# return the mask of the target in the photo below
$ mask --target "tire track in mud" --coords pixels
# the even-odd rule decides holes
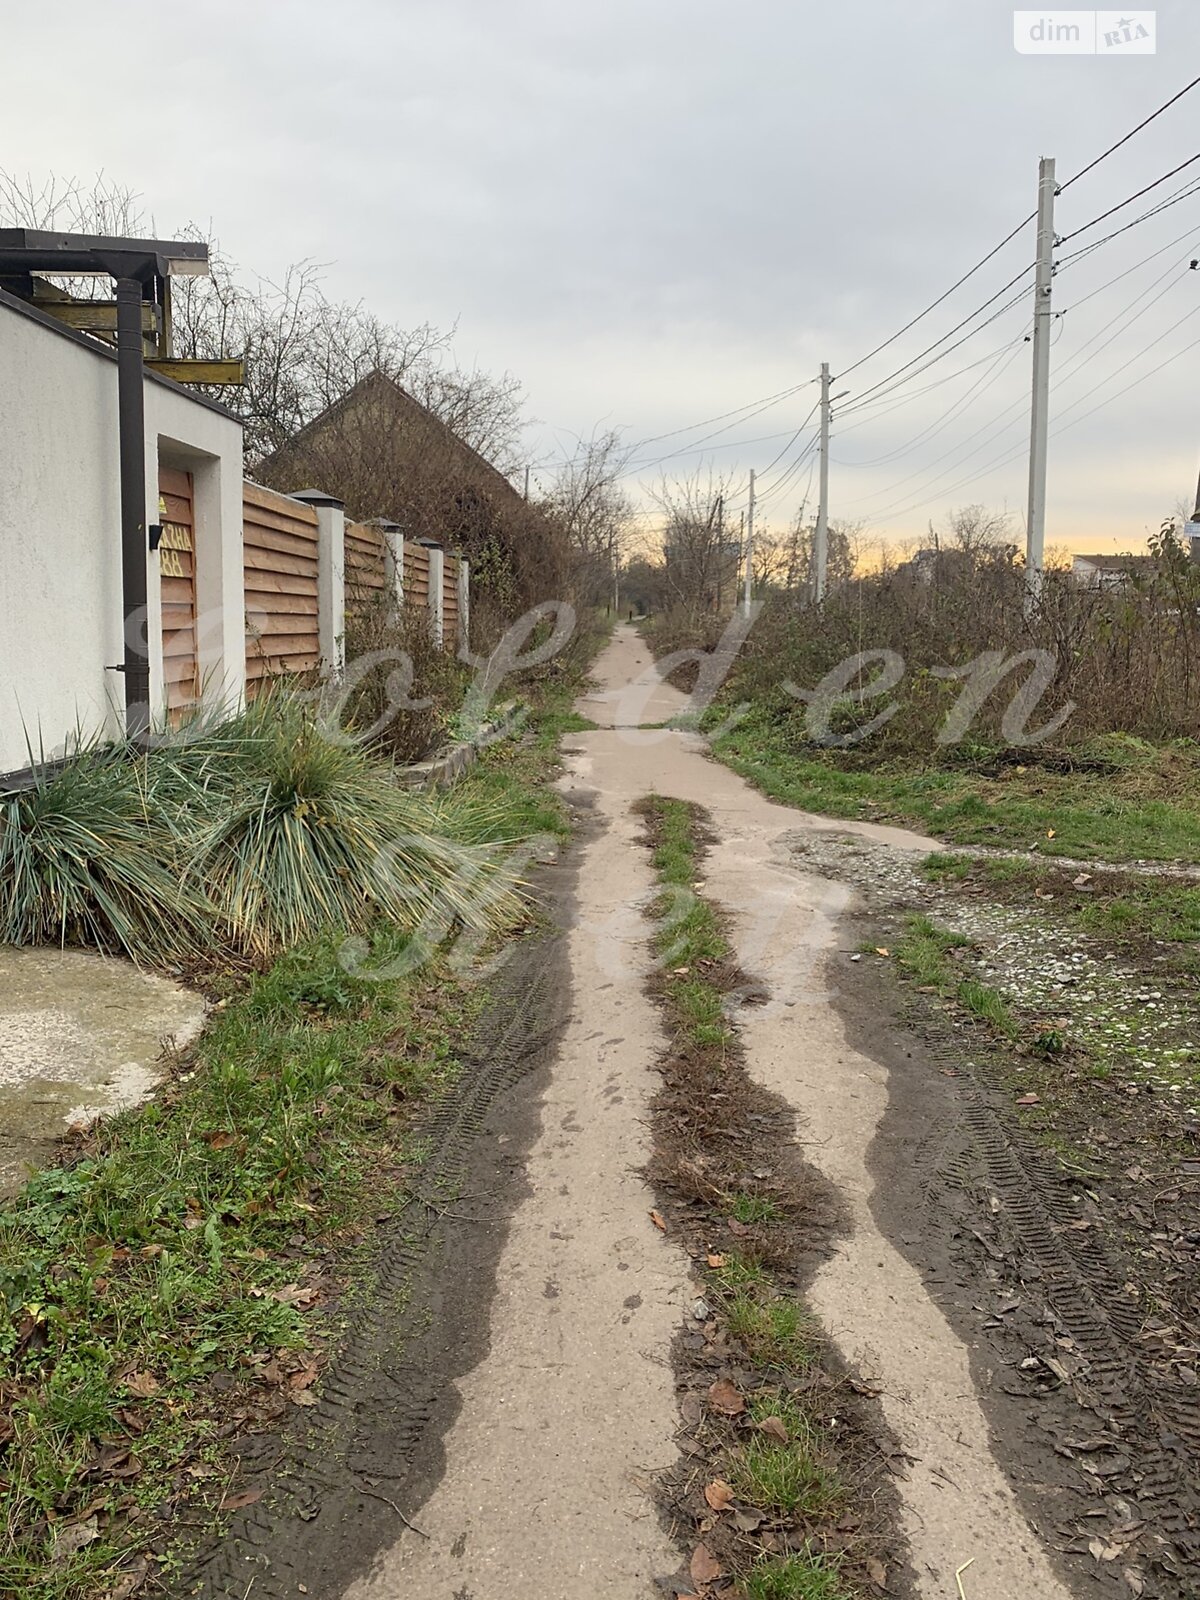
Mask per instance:
[[[292,1600],[302,1582],[312,1600],[336,1596],[409,1519],[395,1497],[411,1501],[428,1474],[415,1472],[416,1456],[434,1447],[452,1418],[454,1375],[470,1366],[475,1356],[454,1357],[462,1342],[454,1297],[439,1280],[443,1250],[459,1221],[497,1222],[488,1210],[472,1218],[455,1209],[474,1146],[498,1101],[542,1064],[568,1012],[564,938],[541,935],[518,946],[504,968],[455,1086],[418,1122],[412,1133],[431,1147],[374,1259],[374,1288],[355,1316],[323,1378],[318,1403],[278,1433],[253,1437],[238,1448],[245,1485],[266,1489],[260,1501],[236,1513],[220,1541],[201,1553],[183,1572],[173,1592],[206,1600],[242,1600],[252,1582],[254,1600]],[[478,1297],[486,1312],[488,1283],[477,1280],[458,1288]],[[498,1255],[504,1229],[485,1252]]]
[[[961,1189],[978,1211],[984,1188],[994,1195],[1021,1251],[1035,1266],[1037,1291],[1074,1348],[1068,1388],[1079,1408],[1092,1412],[1111,1432],[1129,1461],[1126,1469],[1104,1476],[1104,1494],[1122,1497],[1137,1520],[1144,1519],[1163,1543],[1151,1555],[1167,1586],[1123,1591],[1189,1599],[1200,1591],[1200,1503],[1193,1452],[1200,1446],[1200,1398],[1158,1380],[1138,1343],[1143,1316],[1127,1295],[1107,1251],[1079,1223],[1079,1209],[1070,1202],[1061,1179],[1028,1139],[1008,1126],[992,1096],[965,1062],[963,1037],[924,1009],[910,1008],[907,1019],[928,1062],[954,1084],[957,1125],[924,1139],[918,1160],[926,1170],[922,1185],[929,1214],[944,1220],[947,1188]],[[977,1227],[969,1228],[987,1249],[987,1241]]]

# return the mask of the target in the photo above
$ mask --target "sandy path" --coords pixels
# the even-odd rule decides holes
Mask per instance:
[[[855,1228],[814,1282],[811,1302],[844,1353],[880,1383],[887,1419],[915,1463],[899,1490],[921,1597],[956,1600],[955,1568],[974,1556],[966,1582],[967,1600],[1067,1600],[993,1457],[963,1344],[872,1219],[867,1153],[887,1099],[887,1070],[848,1048],[822,974],[847,891],[796,870],[779,837],[807,826],[859,832],[902,849],[929,849],[931,843],[903,830],[830,822],[772,804],[704,755],[700,741],[686,734],[636,727],[668,717],[684,698],[654,678],[648,653],[633,630],[621,628],[597,665],[598,690],[578,707],[601,727],[568,740],[565,790],[593,796],[599,827],[585,843],[570,947],[574,1011],[554,1068],[529,1169],[531,1195],[517,1211],[501,1263],[489,1354],[461,1385],[464,1406],[446,1442],[447,1471],[417,1519],[429,1539],[405,1533],[347,1600],[556,1600],[603,1594],[611,1600],[646,1600],[678,1562],[639,1483],[672,1458],[676,1415],[667,1349],[688,1294],[685,1262],[646,1220],[652,1200],[636,1173],[646,1155],[644,1118],[661,1031],[642,989],[646,966],[644,908],[653,886],[630,803],[650,791],[695,801],[709,809],[720,837],[706,867],[709,890],[732,912],[740,960],[770,988],[770,1003],[742,1018],[751,1072],[795,1106],[812,1141],[806,1154],[844,1193]]]

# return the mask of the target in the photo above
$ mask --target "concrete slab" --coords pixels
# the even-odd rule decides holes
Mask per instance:
[[[168,979],[144,972],[124,961],[82,951],[0,947],[0,1196],[15,1193],[30,1169],[53,1157],[54,1142],[71,1124],[110,1114],[148,1098],[157,1081],[164,1044],[169,1040],[182,1047],[199,1033],[206,1010],[203,998]]]

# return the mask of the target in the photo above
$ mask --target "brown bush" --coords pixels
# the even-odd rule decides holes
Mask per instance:
[[[437,645],[428,608],[410,605],[398,612],[384,597],[369,593],[348,595],[345,649],[349,688],[342,720],[348,728],[363,733],[372,730],[368,742],[381,753],[402,766],[425,759],[445,740],[450,721],[462,705],[470,670],[447,649]],[[356,674],[353,663],[377,657],[369,669]],[[405,660],[412,663],[411,683],[406,681]]]

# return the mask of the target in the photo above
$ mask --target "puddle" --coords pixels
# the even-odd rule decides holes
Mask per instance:
[[[156,1085],[164,1042],[172,1038],[180,1047],[197,1036],[206,1012],[201,997],[166,979],[140,971],[127,962],[87,952],[0,947],[0,1195],[12,1194],[31,1166],[52,1157],[53,1142],[71,1123],[109,1114],[145,1100]]]

